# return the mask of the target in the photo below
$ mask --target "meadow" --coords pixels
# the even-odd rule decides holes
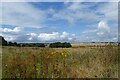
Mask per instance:
[[[2,49],[2,78],[118,78],[118,47],[111,45],[107,45],[103,47],[86,47],[88,46],[83,47],[65,48],[47,48],[29,47],[15,47],[3,46]]]

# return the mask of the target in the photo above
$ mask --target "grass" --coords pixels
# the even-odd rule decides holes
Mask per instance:
[[[30,47],[32,48],[26,47],[4,47],[3,45],[2,60],[2,78],[118,78],[118,47],[115,47],[111,45],[107,45],[109,46],[102,47],[98,47],[90,48],[92,47],[66,48],[40,48]]]

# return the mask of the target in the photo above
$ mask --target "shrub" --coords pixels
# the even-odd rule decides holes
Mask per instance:
[[[0,37],[0,45],[6,46],[7,45],[7,41],[1,36]]]
[[[61,48],[59,47],[63,48],[67,48],[72,47],[70,43],[64,42],[65,43],[58,42],[54,42],[56,43],[52,43],[48,46],[50,47],[53,48]]]

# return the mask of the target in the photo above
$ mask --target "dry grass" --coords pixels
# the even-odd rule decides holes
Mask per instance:
[[[20,47],[3,47],[2,59],[2,66],[3,68],[2,73],[3,71],[2,77],[5,78],[96,78],[94,77],[101,78],[118,78],[118,51],[117,47],[113,47],[112,45],[108,45],[110,46],[102,47],[97,48],[99,47],[92,48],[88,47],[78,48],[30,48],[24,47],[26,48]]]

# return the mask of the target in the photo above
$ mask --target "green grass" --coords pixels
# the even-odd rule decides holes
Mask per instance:
[[[40,48],[16,47],[3,47],[2,58],[2,77],[5,78],[97,78],[118,78],[118,51],[117,47],[114,47],[111,45],[104,47],[100,48],[100,47],[89,48],[91,47],[75,48]]]

